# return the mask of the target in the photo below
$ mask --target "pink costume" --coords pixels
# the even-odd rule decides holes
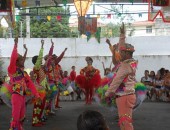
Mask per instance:
[[[25,96],[27,87],[31,90],[36,97],[39,97],[39,95],[33,83],[30,79],[30,78],[27,73],[25,73],[22,69],[17,67],[16,64],[18,56],[17,50],[17,46],[15,44],[14,46],[11,57],[10,62],[10,64],[8,68],[8,73],[10,77],[10,83],[12,87],[12,96],[11,100],[12,104],[12,118],[10,128],[12,130],[23,130],[23,123],[25,116]]]
[[[115,73],[114,78],[111,84],[110,85],[109,89],[107,91],[108,94],[113,93],[115,93],[117,98],[116,99],[116,103],[118,108],[119,118],[119,124],[121,128],[121,130],[133,130],[132,119],[132,111],[136,101],[135,89],[134,87],[136,83],[135,79],[135,75],[137,64],[137,62],[133,59],[129,59],[122,62],[117,70],[116,75]]]
[[[108,96],[112,94],[115,94],[119,117],[119,123],[121,130],[133,130],[132,117],[132,111],[135,105],[136,100],[135,89],[136,80],[135,77],[137,65],[137,61],[132,58],[134,50],[134,46],[130,45],[132,44],[125,43],[125,28],[123,23],[122,26],[120,29],[121,32],[118,47],[119,53],[121,57],[121,62],[120,63],[115,70],[115,73],[112,81],[109,88],[108,89],[105,94],[106,97],[110,97]]]

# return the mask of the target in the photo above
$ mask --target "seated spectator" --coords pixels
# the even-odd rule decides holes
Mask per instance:
[[[152,100],[153,95],[156,94],[156,89],[154,88],[155,78],[155,72],[154,71],[150,71],[149,78],[150,76],[151,82],[150,86],[152,86],[150,93],[151,99]]]
[[[163,83],[162,79],[161,81],[161,76],[159,72],[157,75],[156,73],[154,86],[156,90],[156,100],[158,100],[159,102],[161,95],[161,90]]]
[[[158,70],[158,74],[160,74],[160,78],[163,79],[165,76],[166,72],[165,68],[160,68],[162,69]]]
[[[109,129],[104,118],[102,114],[96,111],[90,110],[86,110],[88,111],[85,111],[81,114],[79,116],[77,120],[77,130],[109,130]]]
[[[167,73],[165,78],[164,79],[163,85],[165,86],[165,91],[167,98],[166,102],[167,101],[170,101],[170,73]]]
[[[149,76],[149,71],[147,70],[145,70],[144,75],[141,79],[141,81],[147,88],[147,98],[151,99],[151,95],[150,92],[153,87],[150,85],[152,85],[151,78]]]

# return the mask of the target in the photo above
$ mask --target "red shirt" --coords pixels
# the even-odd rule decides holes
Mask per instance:
[[[76,76],[76,72],[72,70],[70,73],[70,80],[73,81],[75,80]]]

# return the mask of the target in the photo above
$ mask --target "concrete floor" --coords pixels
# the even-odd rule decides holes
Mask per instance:
[[[25,130],[40,130],[38,129],[45,130],[76,130],[76,123],[78,115],[82,112],[89,109],[94,110],[101,112],[104,116],[110,128],[110,130],[119,130],[118,124],[117,123],[115,119],[116,111],[118,110],[111,110],[107,108],[98,105],[98,104],[94,103],[91,105],[84,105],[84,101],[75,101],[73,102],[69,101],[65,101],[67,102],[62,101],[60,104],[63,108],[57,111],[55,116],[50,116],[47,121],[45,125],[41,127],[32,127],[31,124],[32,109],[32,105],[28,105],[27,108],[27,117],[25,122],[24,125]],[[135,130],[170,130],[170,103],[156,102],[144,102],[141,107],[137,109],[134,113],[134,126]],[[5,105],[0,105],[0,130],[8,130],[9,128],[10,117],[11,109],[9,108]]]

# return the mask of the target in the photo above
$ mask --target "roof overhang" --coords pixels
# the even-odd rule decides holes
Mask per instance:
[[[94,0],[94,3],[101,3],[106,4],[110,3],[114,4],[125,3],[130,3],[129,0]],[[53,6],[57,4],[54,2],[53,3],[53,0],[44,0],[40,0],[40,6]],[[37,0],[27,0],[27,7],[36,7],[36,3],[34,2]],[[22,6],[21,2],[23,1],[20,0],[14,0],[18,2],[17,3],[21,8]],[[142,3],[142,0],[134,0],[134,3]],[[62,1],[62,0],[54,0],[55,1],[58,3],[59,4],[63,4]],[[67,0],[68,4],[73,4],[73,0]],[[118,1],[120,2],[117,2]]]

